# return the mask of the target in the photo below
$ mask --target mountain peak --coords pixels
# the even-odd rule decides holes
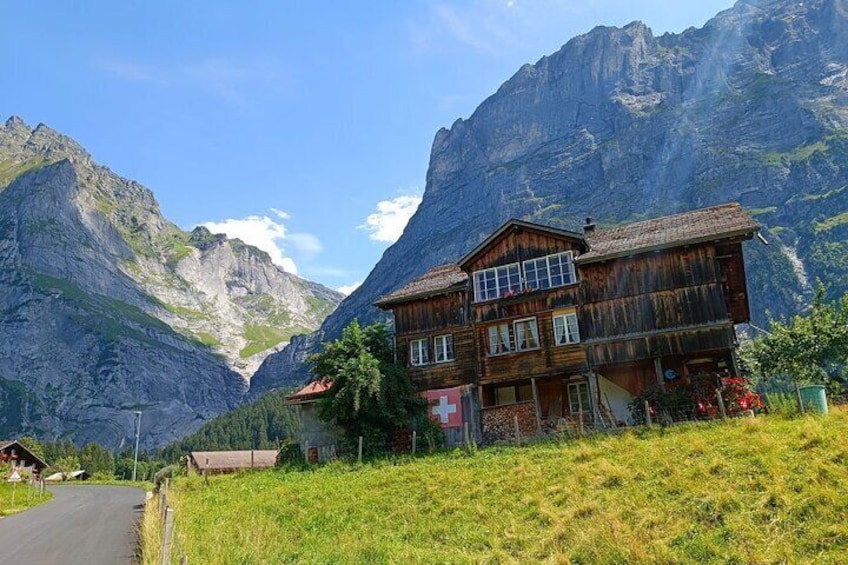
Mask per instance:
[[[25,129],[29,130],[29,126],[23,121],[23,119],[16,115],[13,115],[8,118],[4,124],[6,129]]]

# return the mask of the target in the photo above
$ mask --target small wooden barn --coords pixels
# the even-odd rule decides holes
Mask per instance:
[[[275,450],[241,450],[237,451],[201,451],[191,452],[188,463],[188,471],[203,474],[219,474],[236,472],[241,470],[270,468],[275,467],[279,451]]]
[[[44,460],[34,454],[17,440],[0,440],[0,465],[10,465],[18,468],[36,476],[40,475],[41,473],[48,465]]]

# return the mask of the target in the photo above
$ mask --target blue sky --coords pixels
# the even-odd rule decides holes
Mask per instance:
[[[20,116],[32,125],[42,122],[80,141],[100,163],[153,189],[167,217],[187,230],[201,223],[261,245],[282,267],[337,289],[361,282],[386,249],[396,239],[422,195],[430,148],[435,131],[467,116],[522,65],[558,50],[567,40],[598,25],[624,25],[639,18],[657,34],[700,25],[732,1],[628,0],[511,0],[324,2],[109,1],[43,2],[6,2],[0,46],[0,114]]]

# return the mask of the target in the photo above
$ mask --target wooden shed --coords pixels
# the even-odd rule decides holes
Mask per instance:
[[[239,450],[237,451],[199,451],[191,452],[189,460],[189,470],[204,474],[216,474],[231,473],[242,470],[270,468],[275,467],[279,451],[275,450]]]

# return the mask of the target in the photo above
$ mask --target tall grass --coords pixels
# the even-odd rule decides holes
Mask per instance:
[[[26,482],[22,482],[15,486],[4,479],[0,481],[0,517],[11,515],[25,510],[31,507],[47,501],[52,498],[52,493],[46,491],[42,495],[36,486],[29,486]]]
[[[578,441],[548,442],[525,447],[484,449],[470,455],[459,452],[362,465],[337,463],[307,471],[285,473],[278,470],[213,478],[207,486],[200,478],[177,480],[170,493],[179,543],[192,563],[536,563],[845,563],[848,541],[848,410],[840,407],[828,417],[769,417],[634,430],[610,436],[596,436]]]

